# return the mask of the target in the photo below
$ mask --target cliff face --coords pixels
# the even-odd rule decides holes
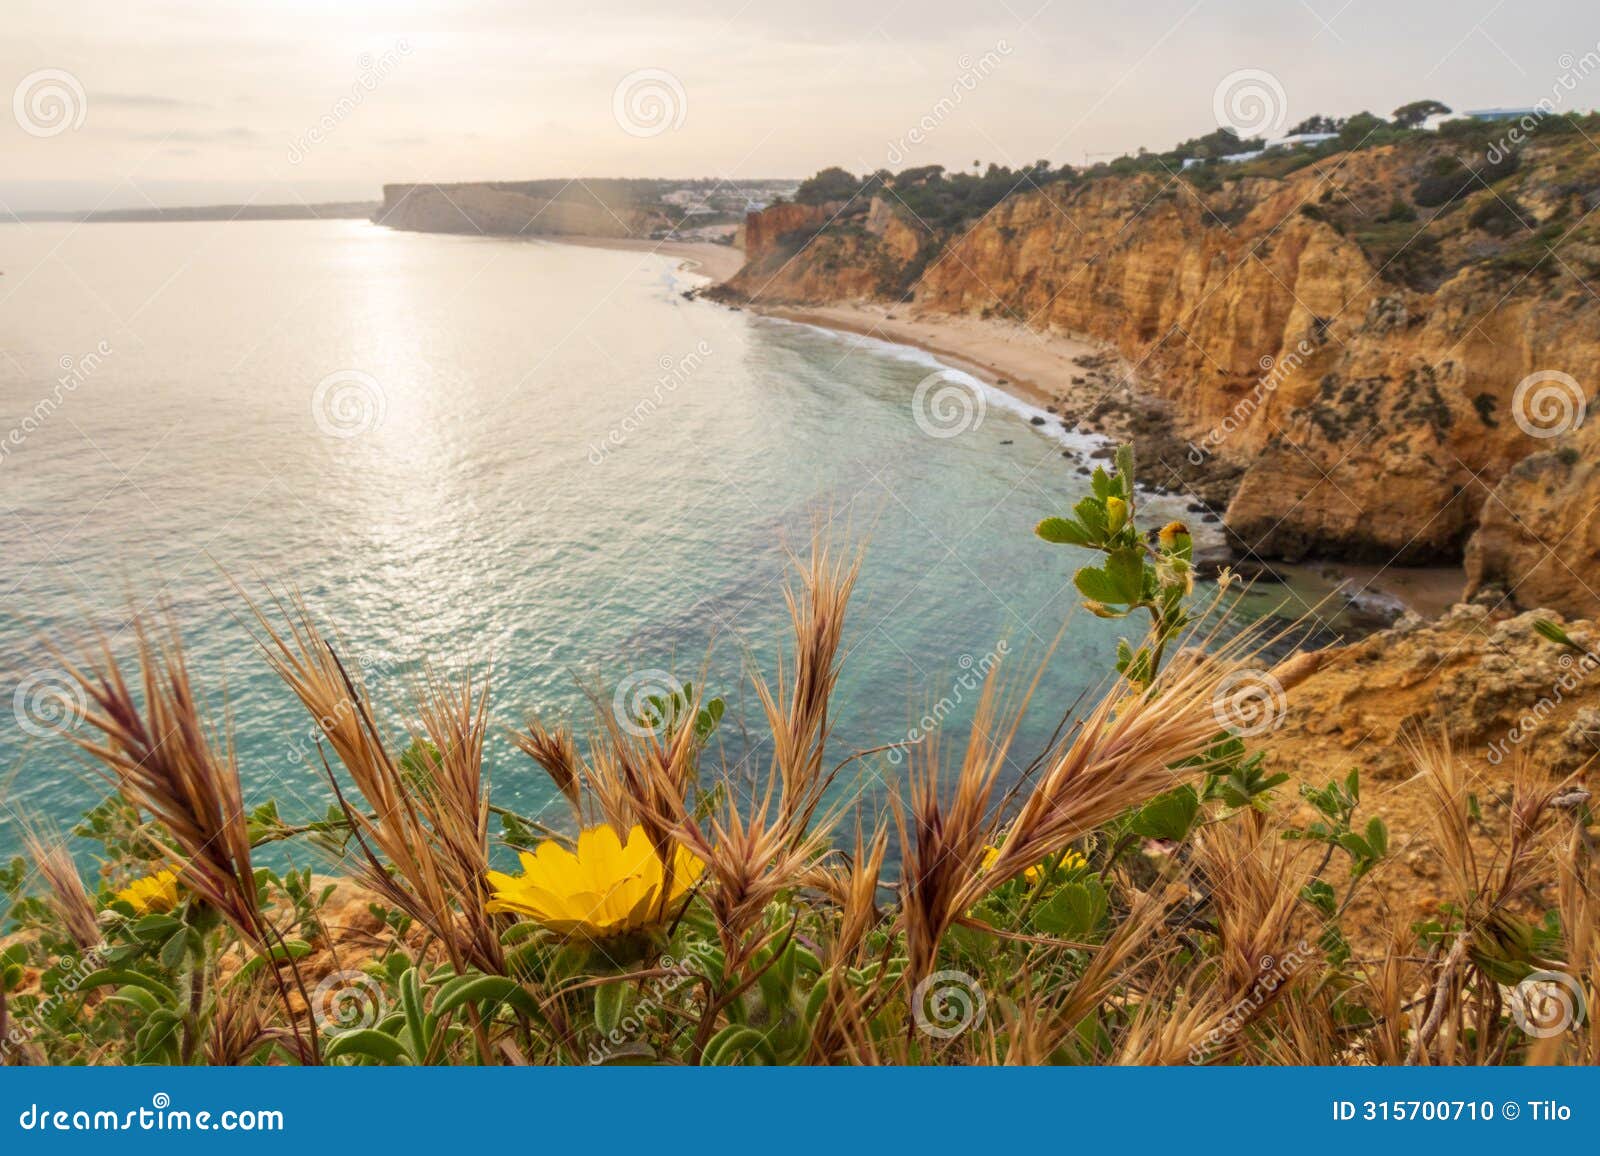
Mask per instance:
[[[1483,812],[1472,839],[1482,855],[1491,855],[1511,820],[1508,802],[1514,769],[1525,759],[1546,783],[1586,770],[1600,745],[1600,711],[1594,707],[1593,682],[1600,677],[1600,631],[1594,621],[1561,622],[1583,653],[1577,655],[1542,638],[1535,629],[1536,612],[1512,616],[1464,603],[1433,623],[1395,627],[1348,647],[1298,657],[1278,669],[1285,693],[1276,727],[1256,740],[1266,752],[1268,770],[1288,772],[1295,782],[1317,786],[1343,778],[1353,766],[1362,770],[1361,823],[1376,813],[1388,822],[1393,856],[1355,903],[1353,926],[1384,927],[1384,911],[1408,920],[1433,916],[1440,893],[1440,857],[1429,827],[1437,807],[1401,740],[1405,736],[1435,740],[1444,732],[1472,781]],[[1306,659],[1320,660],[1314,672],[1297,680],[1290,670]],[[1593,769],[1578,778],[1577,785],[1593,786]]]
[[[1491,170],[1440,140],[1341,154],[1279,176],[1246,176],[1206,190],[1164,173],[1063,181],[1002,200],[975,223],[939,239],[875,200],[866,214],[832,216],[804,206],[780,206],[769,224],[752,217],[751,236],[782,237],[729,285],[758,300],[806,303],[910,297],[914,312],[990,315],[1111,343],[1133,365],[1142,384],[1167,398],[1195,457],[1215,456],[1244,468],[1224,520],[1240,546],[1262,557],[1318,556],[1413,563],[1459,558],[1480,520],[1497,536],[1476,548],[1488,572],[1520,565],[1504,543],[1489,491],[1528,455],[1561,448],[1566,438],[1531,438],[1512,411],[1517,384],[1539,370],[1562,370],[1584,379],[1600,364],[1600,303],[1586,285],[1600,258],[1587,214],[1600,202],[1600,166],[1580,138],[1527,147],[1518,163]],[[1572,536],[1565,561],[1580,572],[1599,556],[1588,534]],[[1569,491],[1600,496],[1600,479],[1585,471],[1546,504],[1570,509]],[[1554,578],[1536,588],[1561,595],[1558,604],[1589,612]],[[1459,165],[1460,185],[1441,206],[1436,188]],[[1523,486],[1503,495],[1513,511],[1534,495]],[[1535,535],[1553,545],[1564,527],[1552,522]],[[1541,604],[1531,590],[1513,595],[1520,606]]]
[[[384,203],[373,218],[383,225],[412,231],[514,235],[574,235],[623,238],[650,235],[650,229],[667,223],[664,219],[621,203],[607,204],[578,186],[556,199],[491,184],[402,184],[384,186]]]
[[[1502,478],[1484,505],[1478,528],[1467,546],[1465,558],[1469,597],[1490,586],[1506,593],[1515,605],[1558,607],[1570,613],[1600,618],[1600,471],[1600,418],[1587,422],[1565,447],[1525,457]]]

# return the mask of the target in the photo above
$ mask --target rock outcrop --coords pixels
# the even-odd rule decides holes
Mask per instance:
[[[555,197],[536,195],[513,184],[470,183],[449,185],[423,184],[384,185],[384,202],[373,218],[384,225],[412,231],[506,235],[573,235],[615,238],[649,236],[652,229],[671,223],[660,215],[634,208],[620,198],[608,203],[579,183]]]
[[[1517,605],[1550,605],[1587,617],[1600,617],[1600,418],[1586,423],[1566,446],[1527,456],[1505,475],[1491,493],[1465,555],[1469,598],[1488,591]]]
[[[1353,925],[1374,935],[1391,921],[1432,917],[1442,896],[1440,860],[1431,829],[1435,806],[1403,739],[1447,741],[1465,768],[1482,816],[1472,836],[1486,863],[1507,833],[1511,787],[1517,768],[1525,763],[1540,782],[1549,784],[1577,774],[1574,786],[1594,787],[1593,761],[1600,752],[1600,623],[1583,620],[1567,622],[1550,610],[1513,615],[1476,604],[1459,604],[1433,624],[1412,619],[1351,646],[1296,657],[1289,662],[1313,661],[1314,669],[1300,678],[1284,666],[1275,671],[1286,690],[1277,728],[1251,740],[1265,750],[1268,770],[1289,774],[1293,784],[1318,787],[1361,770],[1360,825],[1376,814],[1389,826],[1391,855],[1353,906]],[[1539,617],[1560,623],[1584,654],[1553,643],[1534,630]],[[1292,808],[1294,793],[1286,788],[1281,799]],[[1308,822],[1316,817],[1305,806],[1299,818]]]
[[[1586,283],[1600,266],[1600,162],[1581,137],[1554,137],[1491,169],[1457,143],[1422,133],[1410,142],[1326,157],[1275,176],[1210,177],[1196,184],[1177,174],[1076,177],[1006,197],[977,220],[946,231],[925,228],[889,191],[849,205],[782,205],[750,218],[750,262],[727,291],[758,301],[809,304],[866,299],[899,302],[918,316],[958,314],[998,317],[1114,345],[1145,387],[1166,399],[1194,457],[1231,463],[1240,477],[1224,520],[1239,548],[1264,559],[1317,557],[1405,564],[1460,560],[1480,522],[1485,529],[1474,549],[1484,581],[1506,581],[1515,606],[1551,604],[1571,612],[1595,612],[1592,596],[1559,573],[1570,567],[1586,583],[1597,555],[1590,505],[1600,494],[1593,470],[1564,465],[1572,433],[1533,437],[1518,383],[1545,370],[1571,374],[1586,392],[1600,380],[1600,305]],[[1564,543],[1536,580],[1519,584],[1526,546],[1509,541],[1525,527],[1548,546]]]

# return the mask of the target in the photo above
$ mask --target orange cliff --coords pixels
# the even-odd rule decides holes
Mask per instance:
[[[1491,169],[1450,142],[1431,138],[1320,159],[1281,175],[1201,180],[1151,173],[1060,181],[1004,199],[979,220],[943,234],[923,226],[891,190],[865,203],[776,206],[749,218],[746,267],[722,289],[725,295],[770,304],[894,303],[924,319],[954,314],[997,318],[1112,345],[1135,368],[1139,384],[1165,399],[1192,463],[1211,458],[1239,474],[1223,520],[1240,549],[1265,559],[1314,557],[1406,563],[1470,560],[1474,586],[1500,584],[1518,607],[1552,605],[1570,614],[1600,615],[1599,472],[1571,464],[1584,428],[1529,410],[1538,389],[1517,404],[1518,383],[1542,370],[1564,373],[1588,393],[1600,385],[1600,242],[1587,215],[1600,203],[1600,164],[1581,138],[1560,137],[1526,147],[1517,162]],[[1438,206],[1437,185],[1459,170],[1461,192]]]

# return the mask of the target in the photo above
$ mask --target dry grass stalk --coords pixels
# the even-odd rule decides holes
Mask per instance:
[[[480,764],[487,687],[477,690],[470,677],[454,691],[429,678],[416,696],[422,727],[441,754],[440,783],[426,788],[410,782],[383,733],[371,698],[359,674],[349,672],[297,593],[288,602],[273,600],[287,628],[280,632],[254,602],[246,599],[266,637],[258,639],[270,664],[307,708],[371,811],[351,807],[328,771],[339,801],[364,855],[352,869],[361,881],[428,929],[440,942],[453,965],[499,972],[502,963],[497,936],[479,901],[483,876],[467,877],[474,862],[486,862],[486,843],[481,857],[472,847],[484,834],[482,790],[475,782]],[[450,854],[437,854],[438,846],[450,847]]]
[[[90,896],[69,850],[59,834],[25,827],[23,833],[24,846],[36,869],[46,883],[51,907],[78,948],[86,952],[102,942],[94,899]]]
[[[144,705],[142,710],[105,638],[83,667],[63,663],[88,696],[87,723],[103,735],[103,742],[76,735],[71,740],[100,763],[107,778],[131,804],[152,816],[176,846],[160,845],[184,887],[198,895],[260,949],[270,950],[271,933],[259,909],[251,859],[251,847],[238,772],[228,735],[217,736],[207,724],[192,689],[180,637],[171,623],[155,636],[141,619],[134,623]]]

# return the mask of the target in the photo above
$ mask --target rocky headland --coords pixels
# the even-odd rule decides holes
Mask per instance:
[[[1548,606],[1574,615],[1600,615],[1600,583],[1588,578],[1600,553],[1594,510],[1600,494],[1581,413],[1600,362],[1600,300],[1591,287],[1600,268],[1600,158],[1579,134],[1536,139],[1496,161],[1492,141],[1424,132],[1385,146],[1182,171],[1068,173],[1027,180],[976,219],[938,228],[917,211],[941,175],[922,170],[875,182],[849,198],[777,205],[748,220],[745,267],[719,290],[723,299],[792,310],[858,310],[866,329],[888,337],[870,313],[936,327],[945,319],[997,322],[1044,343],[1059,337],[1095,343],[1105,352],[1030,385],[1047,393],[1070,422],[1140,439],[1147,483],[1191,493],[1219,510],[1241,559],[1371,561],[1382,565],[1467,564],[1471,592],[1498,586],[1509,608]]]

